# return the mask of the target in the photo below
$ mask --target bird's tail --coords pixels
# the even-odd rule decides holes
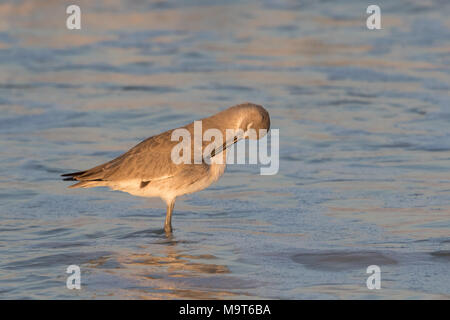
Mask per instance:
[[[87,172],[85,171],[79,171],[77,172],[62,174],[61,177],[67,177],[62,180],[66,181],[72,181],[76,180],[75,177],[78,176],[82,175]]]
[[[93,187],[104,186],[105,185],[103,181],[103,183],[98,181],[81,181],[77,183],[69,186],[68,188],[89,188]]]
[[[88,171],[86,170],[87,171],[82,171],[64,174],[60,176],[64,177],[63,181],[79,181],[79,182],[68,187],[69,188],[87,188],[100,186],[104,185],[104,181],[103,184],[101,179],[91,180],[84,180],[84,181],[78,178],[80,177]]]

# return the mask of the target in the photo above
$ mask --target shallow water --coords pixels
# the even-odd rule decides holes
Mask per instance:
[[[382,11],[382,30],[370,31],[365,28],[366,6],[359,1],[340,1],[338,6],[326,1],[191,1],[128,2],[114,1],[81,1],[82,31],[65,30],[65,5],[59,1],[17,1],[0,5],[0,298],[146,298],[284,298],[289,299],[320,298],[393,299],[450,298],[450,30],[448,1],[378,1]],[[68,190],[58,174],[88,168],[115,157],[147,137],[245,101],[263,104],[271,114],[272,128],[280,128],[280,172],[274,176],[260,176],[258,166],[230,165],[220,181],[206,190],[179,199],[174,210],[174,237],[167,239],[162,228],[166,208],[157,198],[148,200],[101,188]],[[82,290],[67,290],[65,269],[71,264],[80,265]],[[381,266],[381,290],[366,289],[366,267],[373,264]]]

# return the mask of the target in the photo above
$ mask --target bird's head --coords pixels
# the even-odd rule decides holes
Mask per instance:
[[[239,105],[237,107],[239,115],[238,120],[239,118],[238,128],[244,132],[244,138],[247,139],[256,140],[261,138],[265,136],[270,128],[270,119],[269,114],[262,106],[250,103]]]
[[[215,150],[212,154],[213,156],[221,152],[242,139],[259,140],[266,135],[270,128],[270,120],[269,113],[262,106],[251,103],[243,103],[229,108],[207,119],[212,122],[207,126],[212,127],[220,127],[222,132],[227,132],[226,136],[226,140],[221,147]],[[228,129],[232,132],[231,136],[228,135]]]

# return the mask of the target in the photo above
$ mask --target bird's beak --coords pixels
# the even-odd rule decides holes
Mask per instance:
[[[224,142],[223,145],[215,149],[211,152],[210,158],[211,158],[219,154],[224,151],[224,150],[228,148],[239,141],[242,140],[243,137],[239,137],[235,136],[233,140]]]

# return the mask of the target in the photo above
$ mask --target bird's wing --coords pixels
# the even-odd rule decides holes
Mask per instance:
[[[122,155],[108,162],[87,170],[63,175],[70,178],[65,180],[92,181],[117,181],[133,179],[140,179],[143,181],[148,181],[168,178],[173,176],[182,170],[183,164],[176,165],[171,158],[171,151],[174,145],[178,143],[177,141],[171,141],[171,130],[156,136],[151,137],[143,141]]]

